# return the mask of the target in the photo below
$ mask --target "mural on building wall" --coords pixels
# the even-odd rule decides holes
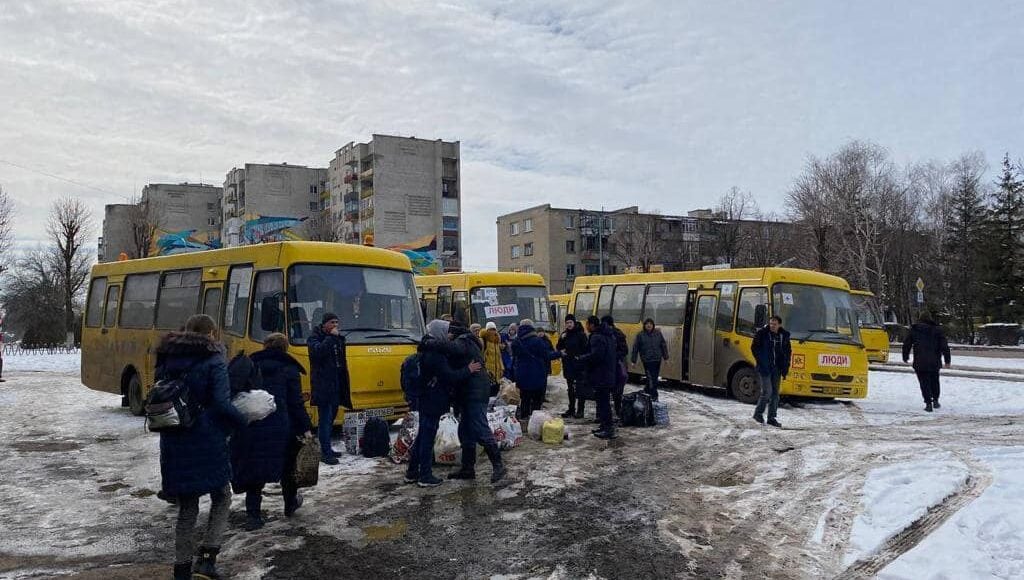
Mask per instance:
[[[441,273],[440,261],[438,257],[437,239],[436,235],[427,235],[407,243],[389,247],[387,249],[405,254],[411,261],[414,274],[421,275],[429,275]]]
[[[217,249],[221,247],[221,241],[217,233],[205,232],[194,230],[184,230],[172,232],[157,229],[154,233],[152,244],[148,256],[163,256],[203,250]]]
[[[241,239],[243,244],[251,244],[302,240],[306,239],[299,226],[308,218],[275,217],[267,216],[247,216],[246,221],[242,224]]]

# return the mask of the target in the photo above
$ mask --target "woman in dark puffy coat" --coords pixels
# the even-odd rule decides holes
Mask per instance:
[[[192,579],[195,548],[195,528],[198,517],[200,496],[209,494],[211,498],[209,522],[199,550],[194,574],[202,578],[217,578],[216,563],[222,536],[227,527],[231,496],[231,468],[228,444],[228,436],[231,430],[245,427],[247,420],[231,403],[227,366],[222,345],[217,339],[217,327],[212,318],[206,315],[194,315],[188,319],[183,332],[172,332],[166,335],[157,349],[156,380],[182,379],[187,387],[189,406],[196,415],[193,426],[179,431],[164,431],[160,433],[160,461],[163,491],[169,496],[176,497],[179,511],[176,529],[174,579]]]
[[[302,503],[294,481],[295,458],[301,437],[312,437],[311,421],[305,409],[301,393],[300,374],[306,374],[301,364],[287,353],[288,339],[284,334],[274,333],[265,338],[264,349],[251,355],[252,362],[259,369],[262,380],[262,388],[274,397],[276,408],[268,417],[251,423],[231,438],[233,486],[236,493],[246,493],[246,529],[251,531],[262,527],[264,523],[261,511],[263,489],[266,483],[281,482],[284,499],[284,512],[286,517],[292,516]]]
[[[572,313],[565,316],[565,329],[559,338],[556,348],[562,355],[562,363],[563,375],[566,380],[568,388],[568,410],[562,414],[562,418],[583,418],[586,400],[581,397],[577,398],[577,385],[584,379],[585,367],[575,359],[587,353],[589,349],[588,340],[582,325],[578,323]]]
[[[527,319],[520,323],[516,340],[513,344],[513,352],[516,382],[521,394],[520,419],[527,419],[536,410],[540,409],[544,401],[544,397],[551,368],[551,361],[560,358],[561,354],[553,348],[550,341],[545,337],[536,332],[532,321]]]

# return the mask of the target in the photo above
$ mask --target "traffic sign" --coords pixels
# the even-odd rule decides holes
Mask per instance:
[[[923,291],[919,290],[917,294],[917,300],[918,304],[923,304],[924,300],[924,296]]]
[[[922,279],[919,277],[916,282],[916,287],[919,293],[923,292],[925,285]]]

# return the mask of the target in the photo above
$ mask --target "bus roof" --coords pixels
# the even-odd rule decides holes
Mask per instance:
[[[651,283],[688,283],[699,288],[709,288],[718,282],[739,282],[748,285],[762,284],[767,285],[778,282],[800,283],[849,290],[849,285],[843,278],[815,271],[790,268],[745,268],[741,269],[723,269],[677,272],[628,274],[597,276],[582,276],[575,279],[573,290],[576,291],[606,284]]]
[[[571,294],[560,294],[556,295],[552,294],[548,296],[548,301],[551,302],[564,305],[568,305],[570,300]]]
[[[862,290],[855,290],[851,289],[850,292],[851,294],[860,296],[875,297],[875,296],[872,291]]]
[[[114,262],[98,263],[92,267],[92,276],[112,275],[191,268],[243,263],[254,263],[257,267],[300,262],[357,265],[385,268],[411,272],[411,263],[404,254],[389,250],[358,245],[327,242],[287,241],[283,242],[250,245],[223,249],[191,252],[172,255]]]
[[[541,275],[521,272],[462,272],[445,274],[417,276],[415,280],[417,286],[435,287],[440,286],[449,286],[466,289],[485,286],[535,286],[546,287],[545,281]]]

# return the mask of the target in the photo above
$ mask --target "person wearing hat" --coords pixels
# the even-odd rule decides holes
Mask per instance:
[[[500,382],[504,374],[504,367],[502,353],[502,340],[494,321],[486,322],[486,327],[480,333],[480,338],[482,342],[485,361],[485,368],[491,383],[491,387],[492,395],[497,393]]]
[[[573,314],[566,314],[564,329],[557,342],[556,348],[563,356],[562,370],[568,389],[568,410],[562,414],[562,418],[583,418],[586,399],[577,395],[577,385],[584,377],[584,366],[577,362],[576,358],[586,354],[589,350],[588,339],[581,324],[578,324]]]
[[[333,313],[326,313],[307,341],[310,363],[310,370],[312,391],[311,402],[318,409],[318,433],[321,449],[321,460],[328,465],[336,465],[340,454],[333,449],[331,441],[332,429],[339,407],[343,405],[351,408],[351,399],[349,377],[346,358],[346,346],[345,339],[338,330],[338,316]]]

